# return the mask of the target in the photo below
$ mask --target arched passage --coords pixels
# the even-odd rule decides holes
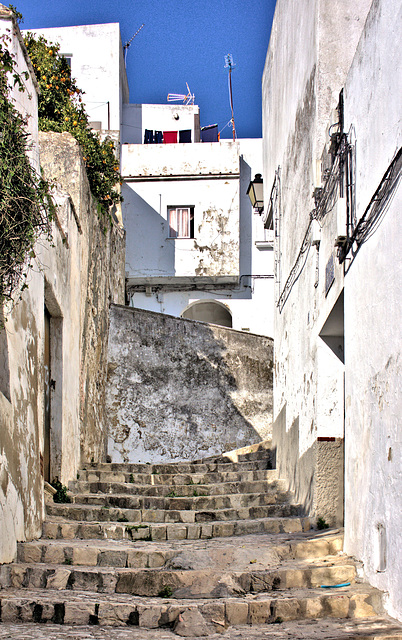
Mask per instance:
[[[200,300],[192,303],[185,309],[181,315],[182,318],[189,319],[211,323],[232,328],[232,316],[230,310],[221,302],[214,300]]]

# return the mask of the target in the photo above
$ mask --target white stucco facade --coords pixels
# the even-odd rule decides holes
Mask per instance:
[[[123,110],[121,136],[123,142],[129,144],[143,144],[146,130],[157,131],[172,131],[191,130],[191,142],[199,142],[199,107],[196,105],[186,105],[174,103],[175,104],[127,104],[123,105]]]
[[[289,13],[287,3],[278,0],[263,79],[264,179],[267,199],[277,171],[280,197],[275,210],[276,293],[275,328],[274,444],[280,471],[286,474],[305,509],[332,524],[345,524],[345,551],[362,561],[365,577],[384,592],[388,612],[402,618],[400,549],[402,545],[400,495],[402,490],[400,456],[394,456],[401,443],[401,406],[397,391],[400,366],[401,267],[400,262],[401,229],[399,219],[401,200],[399,183],[401,138],[401,80],[394,73],[401,65],[399,38],[402,10],[385,1],[335,2],[313,0]]]
[[[261,140],[240,140],[235,143],[229,142],[177,145],[122,145],[122,172],[125,182],[123,189],[123,216],[127,235],[126,274],[132,306],[178,316],[201,301],[217,301],[229,310],[234,328],[268,335],[272,334],[273,264],[272,236],[265,230],[260,216],[254,215],[246,192],[250,181],[261,169]],[[192,207],[194,211],[194,238],[169,238],[168,218],[170,206]]]
[[[402,402],[400,390],[402,350],[401,312],[402,308],[402,266],[401,259],[402,231],[401,224],[402,196],[400,180],[401,167],[399,162],[399,180],[368,238],[360,247],[345,276],[346,425],[345,430],[345,550],[363,561],[365,573],[370,582],[387,593],[387,609],[402,620],[402,586],[401,571],[402,525],[401,495],[402,487],[402,458],[400,454],[402,441]],[[402,146],[401,100],[402,92],[402,78],[395,70],[401,68],[400,35],[402,27],[402,6],[396,11],[390,2],[374,2],[345,85],[345,129],[354,126],[356,150],[356,190],[357,220],[362,217],[385,173]]]
[[[31,32],[38,36],[43,36],[48,42],[60,44],[60,53],[71,60],[71,76],[76,79],[78,87],[84,91],[83,101],[90,121],[103,130],[109,130],[120,131],[124,104],[129,102],[129,91],[120,34],[120,28],[118,23],[36,29]]]

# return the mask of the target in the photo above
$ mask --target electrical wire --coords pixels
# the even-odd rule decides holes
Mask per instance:
[[[350,236],[339,250],[338,255],[340,263],[343,263],[352,247],[356,245],[353,257],[355,256],[361,245],[371,237],[377,229],[388,209],[398,187],[402,173],[402,148],[401,146],[394,156],[362,216]]]

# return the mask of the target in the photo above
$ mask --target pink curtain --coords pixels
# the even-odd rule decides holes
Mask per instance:
[[[176,209],[169,209],[169,237],[174,238],[190,238],[190,213],[189,208],[178,208]]]

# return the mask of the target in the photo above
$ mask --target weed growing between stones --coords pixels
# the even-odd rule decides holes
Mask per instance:
[[[53,497],[53,501],[56,503],[71,503],[71,500],[67,493],[68,490],[66,486],[61,483],[57,476],[51,484],[56,490],[56,492]]]
[[[318,518],[316,523],[317,529],[322,530],[327,529],[329,528],[329,524],[326,522],[324,518],[320,517]]]

